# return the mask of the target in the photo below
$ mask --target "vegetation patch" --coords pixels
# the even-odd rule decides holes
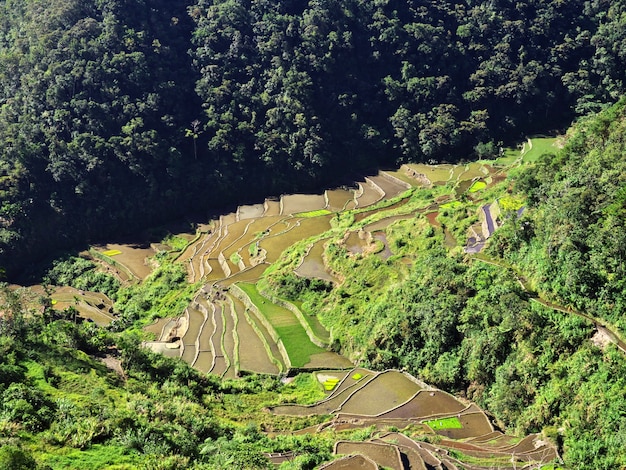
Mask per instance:
[[[110,249],[112,250],[107,250],[102,252],[103,255],[108,256],[113,256],[120,255],[122,252],[120,250],[114,249]]]
[[[301,212],[294,215],[298,217],[308,218],[321,216],[330,214],[333,213],[329,210],[325,209],[320,209],[318,210],[311,210],[313,211]]]
[[[531,138],[530,145],[526,143],[525,151],[523,154],[523,161],[529,163],[535,163],[542,155],[549,154],[553,155],[557,153],[557,147],[555,146],[557,139],[548,137]]]
[[[483,181],[482,180],[478,180],[474,182],[473,182],[471,186],[469,187],[468,192],[471,193],[475,193],[480,191],[486,188],[487,184]]]
[[[323,385],[325,390],[328,391],[332,391],[337,385],[338,381],[330,380],[328,380],[323,383]]]
[[[459,201],[452,201],[445,203],[440,206],[441,209],[455,209],[463,206],[463,203]]]
[[[310,360],[311,355],[320,353],[326,351],[313,343],[312,343],[306,331],[294,314],[289,310],[273,303],[268,299],[260,294],[254,284],[242,283],[237,285],[247,294],[251,301],[257,308],[262,315],[267,319],[276,332],[285,347],[291,363],[292,367],[304,367]]]
[[[462,425],[460,421],[457,417],[450,417],[444,418],[426,421],[422,424],[425,424],[432,428],[435,431],[450,429],[462,429]]]
[[[240,254],[236,252],[235,252],[231,254],[229,258],[232,263],[236,265],[238,265],[242,260],[242,258]]]
[[[498,199],[498,203],[502,210],[509,211],[516,211],[520,209],[524,206],[524,201],[521,197],[517,196],[505,196]]]

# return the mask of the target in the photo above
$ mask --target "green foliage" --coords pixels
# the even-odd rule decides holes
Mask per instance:
[[[533,210],[520,221],[510,222],[507,230],[496,234],[492,250],[497,255],[519,265],[537,288],[563,303],[602,318],[623,328],[625,299],[622,282],[625,255],[621,238],[624,231],[624,219],[621,215],[623,184],[618,175],[624,174],[623,114],[626,105],[623,101],[599,115],[582,120],[569,132],[565,146],[557,155],[546,156],[535,165],[525,170],[515,182],[519,193],[526,194]]]
[[[456,417],[451,417],[447,418],[436,419],[423,422],[434,430],[458,429],[462,428],[460,420]]]
[[[188,284],[186,272],[182,265],[164,261],[163,264],[154,270],[141,284],[125,286],[118,293],[115,306],[120,313],[119,318],[114,321],[114,329],[119,331],[128,327],[139,320],[145,323],[156,318],[165,317],[174,312],[182,312],[196,291],[196,286]]]
[[[271,282],[270,286],[280,291],[285,298],[293,301],[298,300],[302,300],[305,293],[310,291],[319,294],[328,292],[332,289],[332,285],[324,280],[307,278],[296,275],[292,273],[287,273],[279,278],[271,278]]]
[[[47,399],[41,391],[21,383],[13,383],[2,393],[2,401],[0,411],[0,419],[13,422],[22,426],[29,431],[41,431],[49,426],[54,416],[54,404]]]
[[[111,275],[97,270],[97,266],[94,262],[80,257],[69,257],[65,259],[54,260],[52,268],[48,270],[45,276],[46,283],[62,286],[71,286],[77,289],[88,291],[100,292],[110,297],[114,298],[120,286],[119,281]]]
[[[35,459],[27,452],[17,447],[9,445],[0,447],[0,467],[5,469],[16,470],[35,470],[38,468]]]

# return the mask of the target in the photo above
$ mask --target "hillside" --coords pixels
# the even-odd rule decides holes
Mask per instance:
[[[527,133],[565,128],[574,116],[599,109],[618,99],[624,91],[621,2],[538,1],[528,5],[518,2],[423,2],[418,6],[409,1],[279,2],[236,0],[170,2],[114,0],[30,0],[22,3],[2,2],[0,10],[0,264],[11,276],[31,274],[30,265],[57,250],[94,240],[140,232],[145,227],[191,213],[200,213],[272,194],[318,189],[344,173],[403,162],[454,161],[461,155],[494,156],[501,141],[514,142]]]
[[[195,235],[180,232],[146,249],[137,244],[98,246],[76,258],[56,261],[40,291],[4,289],[2,327],[2,462],[24,462],[24,468],[95,468],[266,468],[272,461],[284,468],[314,468],[342,455],[395,468],[402,459],[450,468],[514,468],[517,464],[570,468],[619,468],[623,466],[622,425],[626,363],[617,299],[607,315],[598,296],[581,296],[586,284],[572,280],[569,298],[539,274],[556,249],[542,238],[545,219],[571,227],[576,211],[555,212],[553,198],[563,201],[564,180],[570,189],[595,167],[601,175],[620,175],[623,102],[598,115],[581,121],[561,139],[529,139],[520,150],[508,149],[499,159],[460,165],[408,165],[367,177],[354,186],[325,191],[324,195],[289,195],[244,207],[199,226]],[[596,184],[590,200],[606,209],[594,211],[594,228],[614,225],[621,192],[610,184]],[[588,242],[591,259],[604,254],[606,269],[620,265],[618,256],[605,254],[609,246]],[[618,276],[604,276],[595,291],[620,293]],[[564,248],[580,233],[570,229],[559,241]],[[339,459],[337,469],[353,461]],[[589,240],[599,232],[587,230]],[[376,372],[398,368],[405,372]]]
[[[322,468],[467,469],[508,468],[577,469],[626,468],[626,344],[624,266],[626,234],[624,55],[623,1],[447,2],[375,1],[278,2],[239,0],[50,0],[0,1],[0,271],[9,281],[32,285],[0,284],[0,469],[125,469]],[[556,130],[552,137],[526,137]]]

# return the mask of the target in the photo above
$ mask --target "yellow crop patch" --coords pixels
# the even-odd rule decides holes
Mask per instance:
[[[108,256],[114,256],[118,255],[122,253],[121,251],[116,249],[111,249],[113,250],[109,250],[102,252],[103,255]]]

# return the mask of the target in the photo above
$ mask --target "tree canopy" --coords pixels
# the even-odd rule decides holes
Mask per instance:
[[[0,8],[0,264],[13,272],[52,249],[75,244],[90,238],[131,230],[187,213],[282,191],[315,188],[344,172],[402,161],[454,160],[497,148],[495,144],[533,131],[566,127],[575,114],[600,109],[623,93],[621,1],[519,2],[361,1],[310,1],[188,0],[184,2],[107,0],[34,0],[26,2],[4,1]]]

